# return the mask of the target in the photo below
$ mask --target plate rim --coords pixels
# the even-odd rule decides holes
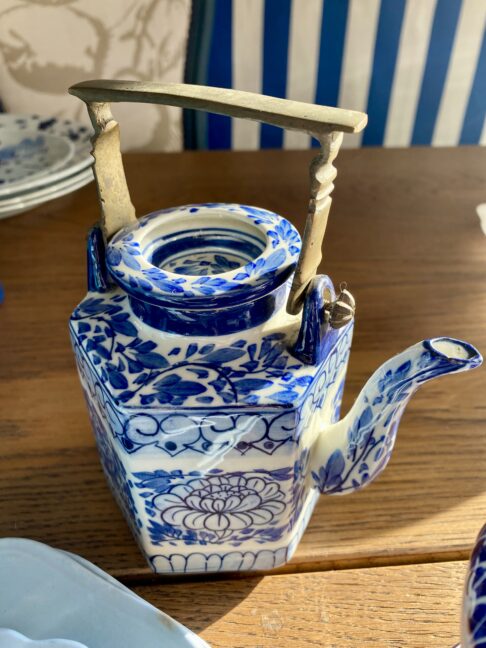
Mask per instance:
[[[32,129],[34,125],[43,121],[54,121],[51,125],[40,131],[44,133],[64,137],[58,130],[71,128],[87,136],[81,142],[69,139],[73,146],[72,156],[67,160],[66,165],[53,172],[38,176],[33,180],[25,182],[21,189],[17,186],[14,190],[10,190],[8,185],[0,186],[0,198],[25,192],[61,180],[82,170],[91,165],[94,160],[91,154],[91,138],[94,132],[88,126],[76,120],[52,116],[48,117],[42,116],[35,113],[26,114],[18,113],[0,113],[0,127],[4,128],[1,124],[9,121],[24,120],[29,121],[25,130]],[[76,158],[78,154],[83,156],[75,164],[69,165],[70,160]],[[76,145],[79,145],[79,152],[76,151]],[[86,147],[86,155],[83,154]]]
[[[25,204],[31,204],[37,202],[35,201],[58,191],[82,178],[94,177],[93,173],[91,168],[87,168],[64,178],[62,180],[56,181],[39,189],[36,189],[31,192],[27,192],[21,196],[10,198],[6,200],[0,200],[0,215],[4,209],[19,207]]]

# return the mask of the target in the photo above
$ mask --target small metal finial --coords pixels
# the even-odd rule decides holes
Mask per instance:
[[[344,282],[340,284],[340,293],[334,301],[328,302],[325,306],[325,313],[331,327],[335,329],[339,329],[349,323],[353,318],[355,314],[355,301],[353,296],[347,289],[347,284]]]

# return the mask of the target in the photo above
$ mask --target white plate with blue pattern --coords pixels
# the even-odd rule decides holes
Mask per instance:
[[[72,156],[74,151],[74,144],[66,138],[36,131],[20,131],[16,130],[0,129],[0,188],[5,187],[13,191],[19,189],[23,184],[57,169],[66,164]]]
[[[22,115],[5,113],[0,115],[0,152],[2,147],[1,141],[5,142],[6,151],[4,157],[12,156],[12,151],[7,149],[14,143],[20,146],[18,170],[13,181],[8,180],[13,172],[2,174],[0,166],[0,200],[20,193],[24,194],[38,188],[54,184],[85,169],[93,163],[90,140],[92,133],[89,128],[77,122],[55,118],[44,118],[37,115]],[[31,150],[39,141],[36,171],[27,162],[28,155],[24,155],[29,144],[20,145],[25,138],[29,140]],[[46,141],[53,150],[48,158],[42,152],[46,146]],[[61,140],[64,144],[53,145],[55,140]]]
[[[0,539],[0,628],[9,629],[21,634],[19,647],[50,648],[50,644],[43,644],[42,641],[64,640],[66,647],[71,645],[66,641],[75,642],[89,648],[187,648],[210,648],[205,642],[189,630],[133,593],[100,569],[83,559],[30,540],[11,538]],[[0,643],[0,648],[12,645],[7,643]]]

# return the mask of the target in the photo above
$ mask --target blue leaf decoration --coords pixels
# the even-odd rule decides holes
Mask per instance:
[[[188,358],[195,354],[196,353],[198,349],[198,345],[196,344],[190,344],[187,349],[185,357]]]
[[[119,265],[121,263],[122,257],[122,256],[119,250],[115,248],[111,247],[109,248],[108,249],[107,256],[107,260],[110,265],[115,266]]]
[[[121,251],[123,261],[126,266],[134,270],[140,270],[141,267],[138,261],[129,253],[125,250]]]
[[[297,378],[293,383],[293,385],[298,386],[308,386],[312,381],[312,377],[310,376],[304,376]]]
[[[123,374],[118,371],[114,370],[110,370],[108,373],[108,378],[110,383],[113,388],[118,389],[126,389],[128,386],[128,382]]]
[[[250,361],[241,364],[241,367],[245,368],[248,372],[252,372],[254,370],[258,367],[258,361],[254,360],[255,361]]]
[[[283,404],[291,404],[299,396],[298,392],[291,390],[286,390],[284,391],[280,391],[273,394],[272,393],[272,397],[277,401]]]
[[[285,261],[286,255],[286,251],[283,249],[279,249],[272,253],[265,261],[263,266],[265,273],[275,269],[281,265]]]
[[[124,391],[118,395],[118,400],[125,402],[129,400],[133,395],[133,391],[129,390]]]
[[[90,298],[85,300],[79,309],[83,312],[88,314],[93,315],[101,313],[105,311],[107,307],[105,303],[102,298]]]
[[[372,408],[369,406],[367,406],[362,413],[359,419],[358,424],[358,430],[360,430],[364,428],[371,422],[373,414],[372,413]]]
[[[161,290],[166,292],[173,293],[181,293],[185,290],[176,283],[177,282],[172,282],[168,280],[159,278],[152,278],[152,283]]]
[[[203,404],[208,404],[212,402],[214,400],[213,397],[207,396],[199,396],[201,397],[197,397],[196,400],[197,401]]]
[[[148,405],[152,404],[155,400],[155,395],[149,394],[151,395],[145,395],[141,397],[141,404],[144,405]]]
[[[176,374],[168,374],[154,384],[157,389],[162,389],[169,388],[177,383],[182,379]]]
[[[131,322],[127,321],[117,321],[113,318],[112,323],[113,329],[118,333],[120,333],[130,337],[137,336],[137,330]]]
[[[137,353],[140,353],[145,354],[151,351],[156,348],[157,345],[152,341],[147,341],[137,346]]]
[[[168,362],[162,355],[152,352],[144,354],[137,354],[136,359],[143,367],[148,368],[152,368],[156,369],[165,368],[169,366]]]
[[[200,394],[207,390],[206,389],[205,386],[197,382],[181,380],[176,387],[176,394],[187,396]]]
[[[94,348],[99,355],[106,360],[110,358],[110,353],[103,345],[94,343],[93,341]]]
[[[245,351],[237,348],[223,348],[212,352],[204,357],[205,362],[218,364],[230,362],[241,357],[245,354]]]
[[[239,393],[246,394],[273,386],[273,382],[268,380],[251,378],[246,378],[248,379],[238,380],[233,383],[234,386]]]
[[[409,360],[398,367],[396,371],[394,376],[395,380],[400,381],[407,377],[410,371],[411,367],[411,361]]]
[[[200,349],[200,354],[203,355],[204,355],[211,352],[215,347],[215,345],[213,344],[209,344],[204,346]]]
[[[337,449],[331,455],[328,460],[326,464],[325,470],[327,474],[326,482],[325,486],[331,485],[335,485],[342,481],[342,477],[341,477],[345,467],[345,460],[341,450]]]
[[[143,290],[150,291],[154,288],[153,287],[152,284],[148,281],[144,279],[140,278],[138,278],[138,282],[140,286]]]
[[[139,362],[136,361],[129,358],[127,358],[127,362],[129,371],[129,373],[138,373],[143,370],[143,365]]]
[[[202,379],[206,379],[209,375],[208,371],[204,369],[196,367],[188,367],[187,370],[197,375],[198,378]]]

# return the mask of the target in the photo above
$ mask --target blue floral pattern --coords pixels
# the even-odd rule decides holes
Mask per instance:
[[[347,362],[352,330],[345,331],[325,362],[319,368],[299,410],[291,409],[246,409],[240,412],[216,408],[198,410],[177,411],[161,408],[157,411],[147,408],[125,410],[124,406],[116,405],[111,395],[113,388],[111,383],[99,381],[94,372],[100,365],[90,363],[90,354],[80,348],[73,335],[73,342],[80,375],[88,403],[97,403],[98,411],[106,422],[106,428],[120,449],[129,454],[145,451],[150,448],[172,457],[184,455],[227,456],[229,451],[241,456],[263,453],[270,456],[280,451],[290,452],[298,444],[303,430],[307,429],[315,412],[322,409],[321,417],[323,425],[335,422],[338,418],[342,380]],[[335,391],[331,389],[341,376],[341,386]],[[332,398],[331,406],[324,407],[327,397]]]
[[[74,311],[70,323],[73,345],[106,475],[149,560],[157,571],[205,571],[270,567],[292,554],[320,493],[337,494],[357,490],[376,477],[388,463],[402,410],[419,384],[438,375],[477,366],[481,356],[469,345],[443,338],[422,343],[391,360],[372,377],[344,422],[337,424],[353,324],[332,331],[323,316],[322,289],[334,290],[328,277],[316,281],[306,303],[304,323],[281,312],[288,293],[288,283],[299,248],[299,237],[290,224],[265,210],[225,205],[225,211],[238,211],[227,220],[240,225],[233,230],[218,226],[228,214],[210,214],[202,243],[192,232],[192,213],[220,205],[188,206],[179,231],[179,214],[166,219],[152,215],[114,236],[108,247],[107,262],[111,277],[106,274],[104,242],[98,230],[93,232],[89,241],[90,293]],[[223,268],[229,261],[213,252],[221,248],[254,260],[220,274],[206,274],[206,260]],[[170,273],[163,264],[173,260],[192,268],[196,275]],[[263,227],[265,236],[250,226],[244,217]],[[236,243],[227,243],[236,231]],[[113,276],[121,288],[113,287]]]
[[[196,470],[186,474],[182,470],[134,473],[135,486],[141,490],[141,497],[145,499],[145,509],[149,519],[149,532],[152,543],[158,546],[166,544],[175,545],[182,543],[186,545],[229,544],[236,547],[250,540],[261,543],[278,541],[288,532],[292,530],[301,512],[306,492],[304,479],[308,468],[309,453],[306,449],[293,466],[274,470],[258,469],[248,472],[225,473],[218,469],[211,469],[206,475]],[[283,488],[284,482],[289,482],[289,487]]]
[[[155,497],[154,506],[161,511],[162,520],[171,525],[180,526],[196,531],[202,528],[211,532],[220,540],[228,538],[236,531],[241,531],[250,527],[271,524],[285,509],[285,495],[276,482],[268,482],[260,476],[231,475],[227,476],[212,475],[204,478],[195,478],[182,485],[172,488],[170,492]]]
[[[63,173],[69,169],[69,175],[88,167],[93,162],[90,155],[92,130],[71,120],[62,120],[55,118],[44,119],[38,115],[19,116],[2,112],[0,118],[0,194],[4,195],[15,188],[12,183],[28,178],[30,189],[44,185],[45,178],[38,170],[44,170],[49,162],[45,134],[71,141],[73,148],[70,154],[67,150],[64,162],[61,157],[51,169],[52,174]],[[17,132],[20,138],[23,132],[27,137],[24,141],[19,143],[18,149],[13,157],[12,147],[5,144],[4,134]],[[14,162],[16,169],[11,168]]]
[[[210,552],[179,553],[175,552],[167,553],[164,549],[163,553],[151,555],[149,559],[150,564],[155,572],[163,574],[230,572],[256,570],[269,570],[284,564],[290,559],[291,553],[290,548],[284,546],[274,550],[266,548],[256,551],[242,550]]]
[[[340,494],[360,489],[372,481],[384,470],[391,456],[400,419],[409,400],[421,384],[438,376],[456,371],[462,371],[480,365],[483,358],[471,347],[471,357],[457,360],[436,352],[431,353],[431,341],[426,341],[414,346],[389,361],[372,376],[342,425],[346,425],[349,418],[350,423],[347,429],[347,442],[341,447],[336,447],[318,469],[312,471],[312,478],[322,494]],[[459,341],[460,345],[466,344]]]
[[[288,274],[296,264],[300,248],[300,235],[293,225],[278,215],[266,210],[244,205],[229,205],[217,203],[198,204],[159,211],[139,219],[137,223],[114,236],[107,248],[107,264],[110,271],[120,285],[128,292],[141,298],[173,300],[179,296],[184,298],[207,297],[229,293],[239,294],[261,285],[274,281],[278,275]],[[200,210],[208,209],[221,209],[242,215],[260,227],[270,242],[269,248],[264,250],[257,259],[249,261],[244,266],[224,271],[224,275],[185,276],[164,270],[151,263],[151,259],[146,257],[138,238],[144,236],[143,229],[156,217],[176,211],[196,215]]]
[[[292,444],[295,430],[296,417],[294,412],[274,413],[248,412],[241,414],[222,411],[198,413],[166,413],[156,416],[149,414],[134,414],[117,428],[115,434],[126,452],[131,454],[151,445],[171,456],[176,456],[189,453],[216,456],[226,454],[229,448],[242,456],[254,451],[268,455],[272,455],[285,445]]]
[[[110,440],[108,432],[96,410],[88,401],[89,412],[104,472],[113,493],[128,522],[136,534],[140,533],[143,524],[138,514],[134,498],[132,492],[133,486],[133,482],[129,479],[127,471],[124,466]]]
[[[88,297],[76,308],[71,318],[73,337],[81,345],[101,383],[112,393],[118,403],[130,406],[222,406],[231,404],[262,405],[293,405],[304,396],[317,373],[322,372],[323,368],[304,364],[293,357],[287,349],[290,345],[284,333],[275,333],[263,336],[259,342],[248,342],[245,338],[237,339],[226,346],[214,343],[200,343],[192,339],[182,338],[180,344],[161,350],[153,340],[142,334],[131,320],[127,298],[120,290],[110,297]],[[329,363],[337,365],[336,359],[349,348],[352,328],[348,326],[344,329],[328,359]]]
[[[191,255],[189,258],[185,257],[182,261],[176,259],[166,264],[164,268],[176,274],[203,276],[224,273],[233,270],[241,265],[239,261],[233,258],[228,254],[224,255],[222,254],[200,253]]]

